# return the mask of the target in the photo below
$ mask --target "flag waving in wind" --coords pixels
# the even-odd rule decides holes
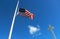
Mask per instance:
[[[34,17],[34,14],[23,8],[19,8],[19,15],[24,16],[26,16],[29,17],[32,21]]]

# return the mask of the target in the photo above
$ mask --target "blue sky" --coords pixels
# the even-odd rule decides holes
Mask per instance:
[[[52,35],[50,31],[47,30],[49,29],[47,29],[49,24],[50,24],[55,27],[54,31],[57,38],[58,39],[60,39],[60,29],[59,31],[60,27],[60,0],[20,0],[19,8],[20,7],[25,8],[31,12],[34,13],[35,17],[34,16],[34,20],[31,20],[28,18],[23,17],[18,15],[17,17],[16,15],[16,18],[13,31],[12,35],[12,39],[52,39]],[[9,34],[9,32],[11,25],[12,20],[14,13],[17,2],[17,0],[0,0],[0,39],[7,39]],[[43,34],[39,36],[33,38],[29,33],[28,25],[31,25],[37,27],[35,26],[39,25],[41,30],[39,31]]]

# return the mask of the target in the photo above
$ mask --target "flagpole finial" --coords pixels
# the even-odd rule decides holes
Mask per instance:
[[[49,25],[48,30],[53,30],[55,28],[53,26]]]

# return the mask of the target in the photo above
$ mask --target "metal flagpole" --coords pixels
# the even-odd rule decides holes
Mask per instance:
[[[9,34],[8,39],[11,39],[13,29],[14,25],[14,23],[16,16],[19,3],[19,0],[18,1],[16,7],[13,18],[10,30]]]
[[[54,27],[50,25],[49,26],[48,30],[52,33],[53,39],[57,39],[56,38],[54,31],[53,32]]]
[[[55,32],[54,34],[53,30],[51,30],[52,35],[54,39],[56,39]]]

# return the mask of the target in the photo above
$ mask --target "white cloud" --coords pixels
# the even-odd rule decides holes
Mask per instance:
[[[32,36],[33,35],[40,31],[40,28],[39,27],[35,27],[30,25],[28,26],[29,30],[29,32]]]

